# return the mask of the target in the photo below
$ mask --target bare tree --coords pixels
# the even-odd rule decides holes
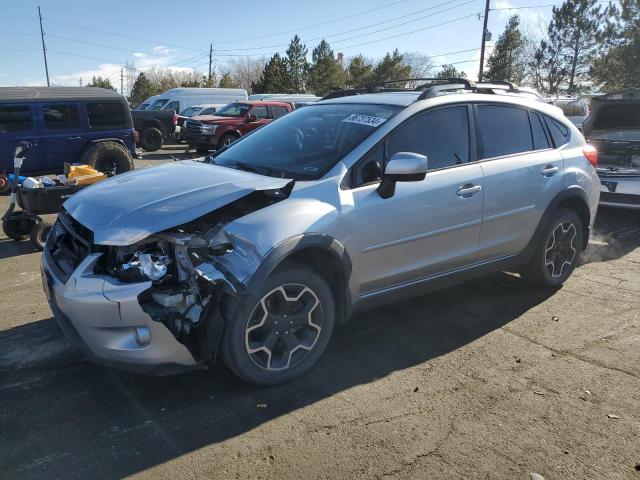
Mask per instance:
[[[248,57],[241,57],[228,63],[229,72],[234,81],[239,87],[251,92],[251,87],[253,83],[257,83],[261,78],[266,62],[266,58],[253,59]]]
[[[410,77],[413,78],[424,78],[433,76],[434,70],[434,65],[431,57],[419,52],[416,51],[412,52],[405,52],[402,54],[403,58],[403,63],[411,68]],[[409,87],[414,88],[416,82],[410,82]]]

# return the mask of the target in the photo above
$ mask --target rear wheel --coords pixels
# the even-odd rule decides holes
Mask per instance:
[[[163,135],[160,129],[153,127],[144,127],[140,135],[140,144],[144,150],[151,152],[157,150],[161,148],[163,144]]]
[[[267,280],[256,299],[247,305],[239,305],[235,314],[232,314],[224,334],[222,354],[225,364],[244,381],[261,386],[281,384],[292,380],[308,371],[315,363],[327,347],[335,322],[335,304],[330,287],[318,272],[303,265],[295,263],[289,263],[276,270]]]
[[[3,230],[6,236],[17,241],[21,241],[29,238],[30,233],[39,221],[39,218],[35,218],[26,214],[23,212],[13,212],[3,220]]]
[[[81,156],[80,162],[89,165],[97,170],[110,176],[132,170],[134,169],[133,160],[129,151],[124,146],[119,143],[111,141],[103,141],[95,144],[88,148],[86,152]]]
[[[583,225],[577,214],[572,210],[561,208],[553,214],[541,237],[541,241],[529,263],[521,269],[521,276],[525,279],[543,287],[558,288],[566,281],[575,269],[581,252],[583,240]]]
[[[49,222],[38,222],[32,229],[30,233],[30,240],[35,248],[41,251],[44,249],[48,235],[51,230],[52,226]]]

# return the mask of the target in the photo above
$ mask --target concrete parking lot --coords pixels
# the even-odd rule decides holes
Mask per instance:
[[[533,289],[514,274],[501,273],[359,315],[338,331],[319,365],[306,376],[288,385],[261,390],[240,383],[223,366],[174,377],[144,377],[91,365],[63,338],[52,317],[41,289],[39,259],[28,243],[0,239],[0,478],[222,478],[395,478],[399,479],[514,478],[529,479],[534,472],[548,479],[640,479],[640,213],[604,209],[599,215],[594,236],[580,266],[561,291]],[[138,167],[167,162],[171,153],[182,159],[183,146],[173,146],[138,161]],[[1,198],[0,209],[6,208],[7,197]]]

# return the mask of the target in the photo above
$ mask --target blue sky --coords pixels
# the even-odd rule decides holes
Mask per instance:
[[[120,68],[127,62],[134,62],[140,72],[152,66],[206,71],[208,67],[208,44],[213,41],[216,71],[224,71],[226,63],[241,55],[249,55],[253,58],[268,57],[278,51],[283,52],[292,36],[297,33],[311,50],[324,36],[336,52],[343,52],[346,58],[360,53],[375,60],[397,47],[401,51],[416,51],[432,56],[434,64],[454,63],[472,78],[477,74],[482,19],[478,18],[484,8],[484,0],[353,0],[349,2],[334,0],[313,1],[287,0],[228,2],[189,0],[178,2],[109,0],[97,2],[89,0],[3,0],[0,4],[0,18],[4,21],[0,34],[0,86],[46,85],[36,5],[41,5],[52,85],[78,85],[81,79],[86,84],[94,74],[109,77],[116,87],[120,84]],[[561,3],[561,0],[491,0],[492,11],[489,17],[489,29],[496,40],[511,12],[505,8]],[[551,7],[518,9],[525,23],[536,32],[549,19]]]

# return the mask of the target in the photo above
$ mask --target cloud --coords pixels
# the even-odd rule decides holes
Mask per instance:
[[[516,13],[520,16],[522,23],[532,25],[537,25],[544,21],[544,16],[540,14],[537,9],[533,8],[511,9],[515,6],[508,0],[496,0],[493,6],[493,10],[497,14],[499,18],[506,21],[510,17]]]

